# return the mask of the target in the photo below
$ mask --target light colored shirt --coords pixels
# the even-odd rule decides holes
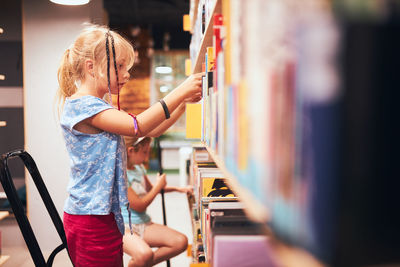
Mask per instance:
[[[60,121],[66,145],[70,158],[70,178],[67,190],[68,196],[64,206],[64,211],[70,214],[81,215],[106,215],[114,213],[117,224],[121,233],[124,234],[124,225],[120,207],[123,206],[127,209],[128,203],[126,181],[126,152],[123,138],[119,135],[104,131],[96,134],[81,133],[73,128],[76,124],[105,110],[115,108],[100,98],[88,95],[75,99],[66,98]]]
[[[146,171],[143,165],[135,165],[133,170],[129,169],[127,170],[128,186],[132,188],[139,197],[143,197],[147,192],[145,184],[144,176],[146,175]],[[131,224],[143,224],[149,222],[151,219],[149,215],[145,212],[139,212],[131,209]],[[122,213],[124,220],[125,224],[129,224],[129,216],[128,212],[126,208],[124,210],[121,206]]]

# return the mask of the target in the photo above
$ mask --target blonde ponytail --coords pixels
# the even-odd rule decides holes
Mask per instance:
[[[64,54],[59,68],[58,71],[58,75],[59,89],[62,96],[67,97],[68,97],[75,93],[77,89],[75,82],[75,77],[74,70],[71,65],[70,58],[70,49],[67,49]]]
[[[64,52],[57,74],[58,78],[59,88],[57,92],[57,111],[59,118],[65,101],[65,98],[70,96],[75,93],[77,89],[75,77],[74,70],[71,63],[70,56],[70,49],[68,49]]]

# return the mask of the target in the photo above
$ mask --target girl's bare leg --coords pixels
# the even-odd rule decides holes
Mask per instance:
[[[144,241],[151,247],[159,247],[154,253],[153,261],[153,265],[166,260],[175,256],[181,253],[186,250],[188,242],[187,237],[181,233],[174,230],[166,226],[154,223],[147,226],[144,233]]]
[[[129,267],[145,267],[152,266],[154,253],[147,243],[139,237],[139,236],[135,234],[131,235],[130,231],[126,231],[125,235],[123,237],[123,251],[132,257],[128,264]]]

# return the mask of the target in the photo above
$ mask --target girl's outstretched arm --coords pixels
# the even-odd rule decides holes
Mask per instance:
[[[133,118],[125,112],[114,109],[108,109],[97,114],[86,120],[86,122],[92,126],[105,131],[127,136],[135,136],[134,125]],[[185,99],[192,98],[199,95],[201,92],[201,81],[203,73],[198,73],[190,76],[179,86],[163,98],[170,113],[173,113]],[[137,121],[139,127],[137,137],[147,136],[152,131],[162,124],[166,119],[163,107],[160,103],[156,103],[146,110],[137,116]],[[163,126],[164,129],[167,126]]]
[[[188,185],[188,186],[183,187],[169,186],[168,186],[164,188],[164,192],[177,192],[191,194],[193,193],[193,186]]]
[[[174,192],[187,193],[192,194],[193,192],[193,186],[189,185],[187,186],[182,187],[172,186],[168,186],[164,187],[164,192]],[[147,175],[144,175],[144,179],[147,192],[148,191],[150,191],[153,187],[153,186],[150,180]],[[164,173],[163,175],[165,175]],[[158,175],[159,177],[159,174]]]
[[[185,103],[181,103],[178,108],[173,111],[169,119],[168,119],[163,122],[153,130],[150,132],[149,132],[147,136],[152,137],[158,137],[161,135],[170,127],[177,121],[184,112],[186,108],[186,107]]]
[[[149,133],[148,134],[147,136],[152,137],[158,137],[161,135],[179,119],[185,111],[186,109],[186,103],[195,102],[197,102],[201,100],[201,93],[198,93],[185,100],[184,102],[179,105],[177,109],[172,113],[170,119],[166,120],[160,125]]]

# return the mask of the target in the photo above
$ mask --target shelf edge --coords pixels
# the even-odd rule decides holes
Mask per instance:
[[[238,197],[243,203],[245,207],[245,211],[249,218],[255,222],[264,223],[268,222],[269,218],[270,218],[268,210],[257,200],[253,197],[251,193],[246,188],[242,187],[235,176],[226,168],[224,163],[214,151],[208,146],[204,144],[204,146],[207,150],[211,157],[222,172],[225,176],[229,185],[234,192],[238,195]]]

